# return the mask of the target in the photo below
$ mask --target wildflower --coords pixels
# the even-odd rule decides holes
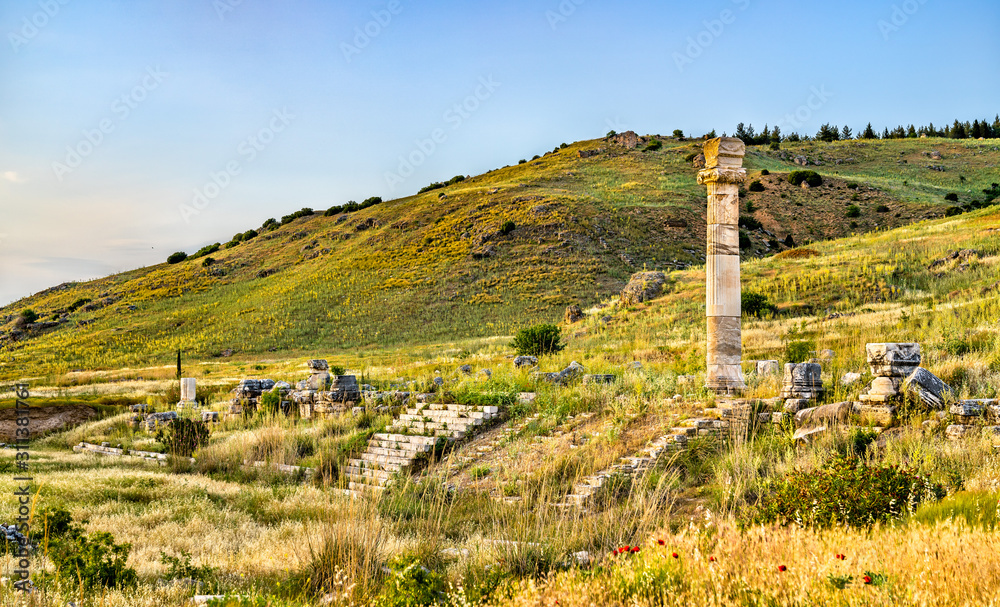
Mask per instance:
[[[784,565],[779,565],[778,570],[780,572],[785,572],[787,569],[788,568]]]
[[[672,552],[672,557],[676,559],[680,558],[679,557],[678,553],[674,552],[673,554]]]
[[[863,581],[865,585],[870,584],[872,583],[872,579],[869,575],[865,575],[863,578]]]
[[[710,556],[709,558],[709,562],[715,562],[716,560],[714,556]]]
[[[660,546],[664,546],[665,544],[665,540],[661,538],[662,539],[658,539],[658,543]]]
[[[639,546],[634,546],[632,549],[633,554],[634,553],[638,553],[640,551],[640,547]]]

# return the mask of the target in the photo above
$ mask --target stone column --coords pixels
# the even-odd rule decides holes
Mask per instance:
[[[182,378],[180,385],[180,402],[192,402],[196,401],[196,378]]]
[[[718,393],[728,393],[746,388],[742,373],[740,256],[739,241],[739,186],[746,178],[746,171],[741,167],[746,145],[741,140],[733,138],[717,138],[707,142],[704,146],[706,168],[698,173],[698,183],[706,185],[708,194],[706,280],[707,352],[707,374],[706,387]]]

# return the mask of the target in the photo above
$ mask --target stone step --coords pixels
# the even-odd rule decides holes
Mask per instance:
[[[372,440],[369,444],[369,449],[376,448],[397,450],[413,454],[418,454],[432,451],[433,446],[429,444],[414,444],[409,442],[399,441],[394,441]]]
[[[692,437],[697,435],[697,428],[693,426],[689,427],[678,427],[672,428],[673,435],[678,436],[683,436]]]
[[[385,471],[397,472],[402,471],[409,467],[409,463],[405,465],[396,463],[382,463],[365,459],[352,459],[354,458],[348,460],[348,465],[361,468],[387,470]],[[374,458],[378,456],[370,456]]]
[[[585,505],[589,502],[591,498],[591,494],[570,494],[565,497],[565,502],[570,505],[579,507]]]
[[[370,445],[366,452],[371,454],[410,460],[415,460],[419,452],[411,450],[378,447]]]
[[[482,424],[484,420],[480,418],[449,416],[432,416],[403,414],[398,417],[397,423],[401,421],[404,422],[429,423],[446,424],[450,425],[454,424],[458,424],[467,426],[478,425]]]
[[[437,439],[432,437],[394,433],[377,433],[373,435],[373,439],[381,441],[393,441],[405,443],[409,443],[415,445],[427,445],[432,447],[437,443]]]
[[[430,438],[436,440],[443,438],[450,442],[463,439],[465,436],[465,431],[454,431],[442,429],[438,430],[433,430],[430,436],[425,433],[429,431],[418,430],[410,427],[395,426],[390,428],[396,432],[410,432],[409,436],[420,438]]]
[[[344,467],[345,475],[349,477],[362,477],[383,480],[388,480],[397,474],[397,472],[393,471],[353,466],[348,466]]]
[[[464,432],[470,428],[474,428],[477,424],[456,422],[448,423],[428,422],[404,420],[399,420],[393,426],[394,429],[403,429],[411,431],[422,432],[430,430],[435,430]]]
[[[383,464],[394,464],[402,466],[408,466],[413,463],[413,459],[408,457],[399,457],[386,455],[382,455],[366,452],[361,455],[361,460]]]
[[[348,482],[348,490],[360,493],[381,493],[385,488],[380,486],[365,484],[366,483]]]
[[[576,483],[573,488],[574,494],[581,495],[585,495],[589,496],[596,492],[599,488],[592,485],[584,483]]]

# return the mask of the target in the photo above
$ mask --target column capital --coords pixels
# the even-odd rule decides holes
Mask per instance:
[[[744,182],[747,174],[745,169],[741,168],[723,168],[717,167],[700,171],[697,176],[697,181],[699,185],[717,184],[731,184],[738,185]]]

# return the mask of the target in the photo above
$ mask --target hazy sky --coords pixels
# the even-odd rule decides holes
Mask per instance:
[[[611,129],[650,133],[732,131],[740,121],[814,134],[821,123],[886,126],[992,117],[1000,111],[1000,3],[995,0],[847,0],[820,2],[749,0],[614,2],[602,0],[407,1],[121,0],[3,0],[0,4],[0,262],[0,305],[61,282],[90,278],[163,261],[173,250],[191,251],[306,206],[318,209],[374,195],[390,198],[411,194],[429,182],[500,167],[571,141],[600,137]]]

